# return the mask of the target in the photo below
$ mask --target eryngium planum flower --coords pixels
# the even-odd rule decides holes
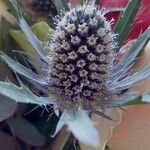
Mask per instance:
[[[61,116],[54,135],[66,124],[71,132],[81,141],[91,145],[96,145],[99,141],[99,136],[92,122],[89,117],[89,114],[96,113],[108,119],[113,119],[103,113],[103,109],[110,107],[117,107],[128,103],[135,99],[139,99],[142,101],[146,101],[145,97],[142,97],[144,93],[131,93],[130,88],[144,79],[150,76],[150,67],[149,65],[136,72],[130,71],[136,58],[150,37],[150,30],[148,29],[140,36],[132,47],[116,65],[115,59],[118,47],[117,44],[116,37],[111,28],[111,22],[108,22],[104,16],[105,14],[105,10],[97,8],[94,4],[90,5],[86,3],[82,6],[76,6],[75,8],[71,8],[69,12],[65,12],[60,16],[56,16],[56,27],[50,39],[53,39],[43,43],[38,40],[31,30],[22,16],[20,10],[14,1],[12,0],[11,1],[18,13],[18,24],[35,50],[37,51],[38,55],[36,59],[37,62],[35,66],[36,72],[29,69],[12,59],[2,52],[0,52],[0,58],[4,60],[15,72],[24,76],[37,88],[42,91],[45,97],[40,97],[36,95],[19,80],[20,84],[20,88],[8,82],[0,82],[0,93],[17,101],[17,102],[32,103],[45,106],[51,104],[54,106],[55,113],[59,116],[58,109],[62,112]],[[28,54],[30,63],[34,57],[29,55]],[[45,55],[45,49],[50,51]],[[38,68],[37,66],[42,66],[42,68]]]
[[[110,75],[113,68],[113,64],[115,56],[115,47],[116,49],[115,34],[111,30],[111,23],[107,21],[104,15],[104,10],[98,10],[96,6],[85,5],[83,6],[79,6],[66,13],[64,17],[57,18],[57,24],[55,32],[54,30],[53,40],[49,43],[51,51],[48,57],[51,67],[49,70],[49,79],[52,84],[49,88],[50,93],[59,101],[63,101],[64,106],[67,106],[68,103],[72,105],[71,107],[77,107],[81,105],[86,109],[86,107],[90,107],[92,105],[100,105],[101,99],[106,98],[110,95],[107,87],[107,83],[110,79]]]

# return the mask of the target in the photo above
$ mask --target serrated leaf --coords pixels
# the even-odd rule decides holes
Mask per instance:
[[[141,70],[137,72],[132,75],[125,78],[120,81],[116,82],[114,88],[120,90],[126,89],[131,87],[133,86],[140,81],[144,80],[145,79],[150,77],[150,65],[149,65],[145,67],[141,69]]]
[[[0,81],[0,94],[1,94],[11,99],[16,101],[17,102],[24,103],[28,103],[42,105],[46,106],[47,105],[51,104],[55,104],[55,101],[53,100],[51,100],[47,97],[39,97],[35,95],[24,85],[23,84],[19,87],[11,83],[5,82]]]
[[[136,14],[140,5],[141,1],[142,0],[132,0],[134,1],[130,1],[125,11],[121,14],[119,19],[115,27],[114,32],[118,34],[117,41],[119,46],[121,46],[123,42],[128,34],[132,27],[133,22]]]
[[[35,126],[34,126],[28,121],[22,118],[9,118],[7,121],[8,124],[11,129],[12,129],[16,136],[26,143],[29,144],[33,145],[34,146],[43,146],[46,142],[46,138],[39,132]]]
[[[89,145],[93,146],[97,146],[99,143],[99,136],[97,131],[95,127],[94,128],[94,123],[92,121],[88,116],[84,110],[79,109],[75,112],[69,111],[70,110],[65,110],[62,115],[58,124],[58,127],[56,128],[56,132],[55,134],[60,131],[64,124],[66,124],[68,128],[78,140]]]
[[[116,82],[116,79],[114,78],[117,78],[117,81],[124,76],[123,72],[128,72],[128,71],[131,67],[133,63],[135,60],[135,59],[141,51],[142,49],[148,41],[150,37],[150,28],[149,28],[140,36],[139,37],[132,47],[123,57],[114,67],[112,74],[113,82]],[[118,78],[119,77],[121,78]]]
[[[42,85],[46,85],[47,83],[45,79],[43,78],[46,78],[35,73],[31,70],[27,68],[19,63],[15,61],[11,58],[1,51],[0,52],[0,59],[1,59],[6,62],[8,66],[16,72],[22,75],[31,80],[36,82],[37,83],[41,84]]]

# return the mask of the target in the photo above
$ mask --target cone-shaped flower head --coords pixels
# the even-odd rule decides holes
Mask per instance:
[[[83,102],[83,104],[87,104],[94,101],[98,98],[106,96],[106,83],[113,66],[114,56],[114,48],[116,47],[115,38],[115,34],[111,30],[111,23],[106,20],[103,10],[99,10],[95,5],[89,5],[85,4],[84,6],[78,6],[72,9],[63,16],[57,19],[57,25],[52,42],[51,41],[50,46],[54,53],[50,53],[50,64],[52,65],[49,76],[52,81],[52,85],[49,89],[56,99],[68,101],[72,103],[78,103]]]

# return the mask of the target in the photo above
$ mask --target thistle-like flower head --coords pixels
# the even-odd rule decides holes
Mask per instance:
[[[115,60],[114,62],[118,48],[116,40],[116,36],[111,29],[111,22],[107,21],[105,17],[105,11],[96,7],[94,4],[90,5],[86,3],[82,6],[77,6],[69,11],[56,18],[56,27],[50,40],[45,45],[35,36],[26,22],[20,13],[20,9],[17,5],[15,0],[10,0],[18,13],[18,24],[26,36],[28,40],[39,56],[36,58],[30,55],[28,55],[30,63],[35,65],[36,72],[26,67],[15,61],[5,54],[0,51],[0,58],[4,60],[15,72],[24,76],[37,88],[45,95],[42,98],[36,95],[30,90],[19,80],[20,84],[20,88],[8,82],[0,82],[0,93],[18,102],[28,103],[32,103],[45,106],[53,104],[56,115],[59,115],[57,110],[63,111],[54,135],[66,124],[69,130],[80,140],[91,145],[96,145],[99,141],[99,137],[97,131],[89,117],[89,113],[96,113],[106,118],[111,120],[111,118],[103,113],[103,108],[110,108],[128,104],[129,102],[137,100],[141,102],[148,102],[149,95],[142,93],[131,93],[130,88],[137,84],[140,81],[146,78],[150,77],[150,65],[147,66],[136,72],[130,72],[136,58],[150,37],[150,29],[148,28],[137,40],[129,51],[116,64]],[[50,50],[49,54],[45,54],[45,48]]]
[[[84,6],[78,6],[72,9],[61,17],[57,18],[57,24],[56,29],[54,33],[53,39],[50,44],[50,48],[54,51],[49,56],[51,66],[49,75],[52,82],[52,84],[49,89],[56,99],[72,103],[73,105],[78,104],[85,106],[91,103],[96,103],[100,105],[101,98],[107,98],[108,92],[106,85],[111,71],[113,66],[115,53],[114,49],[116,48],[115,35],[111,29],[111,22],[108,22],[104,16],[104,10],[100,10],[94,5],[89,5],[85,4]]]

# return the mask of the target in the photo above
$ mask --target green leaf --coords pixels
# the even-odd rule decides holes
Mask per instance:
[[[21,84],[21,86],[19,87],[9,82],[8,84],[8,82],[4,82],[0,81],[0,94],[1,94],[11,99],[17,101],[15,102],[28,103],[42,105],[46,106],[47,105],[56,103],[52,100],[51,100],[47,97],[39,97],[33,94],[25,85]]]
[[[16,11],[17,15],[17,22],[19,26],[24,33],[28,41],[33,47],[36,51],[42,60],[46,63],[48,62],[48,57],[47,59],[46,55],[44,51],[44,48],[42,44],[43,44],[35,35],[32,31],[25,19],[23,18],[23,14],[19,4],[18,5],[18,1],[14,0],[10,0],[10,1],[12,5]]]
[[[30,43],[27,39],[24,33],[20,30],[18,30],[12,29],[11,31],[10,29],[10,34],[14,41],[16,41],[21,48],[23,48],[23,50],[31,54],[34,54],[35,56],[36,51],[35,53],[34,49]],[[41,22],[34,24],[31,28],[31,29],[38,39],[43,42],[46,42],[48,37],[48,32],[49,34],[52,33],[52,30],[46,22]]]
[[[43,61],[48,62],[48,58],[46,56],[44,52],[44,48],[41,42],[35,35],[32,31],[30,27],[28,25],[24,18],[21,16],[19,18],[19,23],[18,23],[20,27],[24,33],[27,39],[37,52],[39,55],[43,60]]]
[[[53,31],[53,29],[46,23],[48,22],[42,22],[44,21],[36,23],[32,26],[31,25],[31,29],[36,36],[40,41],[45,42],[47,41],[47,37],[49,33],[50,35]]]
[[[12,129],[16,136],[26,143],[29,144],[33,145],[34,146],[43,146],[46,142],[46,138],[38,131],[36,127],[31,124],[31,123],[26,120],[22,118],[11,118],[7,120],[7,122],[10,128]]]
[[[11,32],[9,32],[14,41],[24,50],[30,54],[35,55],[36,54],[36,50],[35,52],[34,49],[30,43],[28,41],[26,37],[23,32],[19,30],[13,30],[15,29],[11,30],[9,31]]]
[[[120,46],[124,43],[123,42],[128,34],[132,27],[133,22],[136,14],[140,5],[141,1],[142,0],[133,0],[131,1],[130,1],[125,11],[126,12],[123,12],[120,16],[120,17],[115,27],[114,32],[118,34],[119,34],[117,38],[118,45]]]

